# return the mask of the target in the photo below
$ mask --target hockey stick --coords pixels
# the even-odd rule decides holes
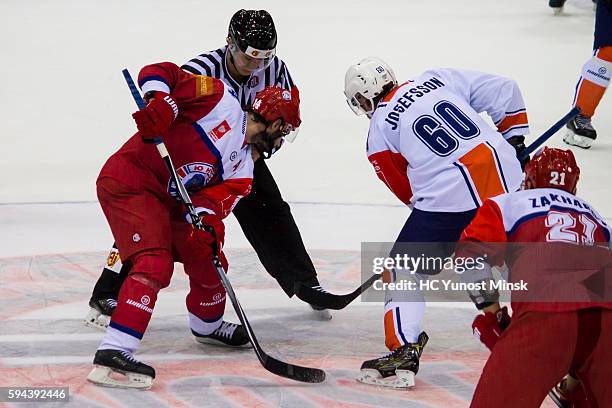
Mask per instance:
[[[180,181],[167,149],[161,138],[155,138],[155,142],[158,150],[170,174],[171,179],[177,187],[180,199],[187,209],[192,221],[193,227],[211,233],[213,240],[213,253],[212,262],[224,286],[236,313],[245,329],[258,359],[265,369],[277,375],[294,380],[309,383],[319,383],[325,380],[325,372],[320,369],[300,366],[287,363],[276,359],[265,353],[259,344],[245,314],[223,269],[219,256],[219,250],[217,238],[213,227],[202,223],[201,218],[194,209],[191,199],[186,189]],[[124,68],[122,72],[136,103],[140,110],[144,108],[145,104],[128,70]]]
[[[574,107],[563,117],[546,131],[524,150],[520,155],[519,160],[524,160],[530,154],[538,148],[552,136],[577,115],[580,113],[580,109],[578,107]]]
[[[302,283],[298,282],[295,285],[295,293],[298,298],[310,304],[334,310],[341,310],[349,304],[361,294],[367,290],[375,281],[379,279],[381,275],[376,274],[373,275],[354,291],[348,294],[341,295],[333,294],[323,290],[307,286]]]

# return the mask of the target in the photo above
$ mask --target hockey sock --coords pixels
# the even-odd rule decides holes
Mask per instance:
[[[581,109],[581,114],[588,117],[592,117],[610,82],[610,77],[612,70],[612,46],[597,49],[593,57],[587,61],[583,68],[582,75],[576,88],[576,92],[573,104]]]
[[[421,325],[425,309],[425,302],[392,302],[385,304],[384,324],[385,334],[385,344],[388,349],[392,351],[406,344],[417,342],[421,329]]]
[[[201,335],[209,335],[221,325],[225,307],[226,295],[224,288],[220,282],[216,285],[209,287],[190,281],[190,291],[185,299],[189,317],[189,324],[191,329]]]
[[[388,289],[385,292],[384,322],[385,338],[385,343],[388,349],[392,351],[406,344],[417,342],[421,329],[421,323],[423,318],[425,307],[425,302],[423,293],[419,290],[419,282],[422,280],[427,280],[427,276],[407,274],[402,274],[392,269],[392,271],[386,271],[383,275],[383,282],[392,282],[394,283],[411,281],[415,283],[413,289],[406,288],[396,288],[392,290]]]
[[[150,320],[157,297],[159,288],[143,283],[137,274],[133,274],[128,277],[124,283],[119,293],[119,297],[116,309],[112,316],[107,333],[100,344],[99,349],[114,349],[128,351],[132,353],[137,349]]]

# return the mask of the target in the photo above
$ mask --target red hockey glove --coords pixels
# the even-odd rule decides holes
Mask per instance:
[[[213,242],[213,238],[211,234],[207,231],[194,228],[190,233],[188,239],[191,246],[198,249],[198,252],[209,252],[211,248]]]
[[[489,350],[492,350],[502,332],[507,328],[511,321],[511,318],[508,313],[507,307],[504,306],[495,313],[487,312],[484,314],[479,314],[474,320],[472,324],[473,335],[480,340]]]
[[[156,92],[149,96],[149,102],[145,108],[136,112],[132,116],[135,121],[141,137],[146,143],[151,143],[155,137],[167,131],[178,114],[178,107],[175,101],[168,94],[161,92]]]
[[[211,210],[205,210],[201,207],[197,207],[196,210],[200,216],[203,224],[214,228],[217,240],[219,246],[218,250],[222,250],[222,239],[224,235],[224,225],[219,217],[209,212]],[[194,229],[191,232],[188,239],[192,245],[200,251],[210,251],[214,240],[212,234],[205,230]],[[191,217],[189,214],[185,214],[185,218],[188,223],[191,223]]]

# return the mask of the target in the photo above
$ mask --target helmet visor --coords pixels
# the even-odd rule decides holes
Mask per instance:
[[[361,115],[365,113],[369,118],[373,111],[373,104],[372,100],[365,97],[360,94],[362,93],[357,92],[351,97],[345,94],[347,102],[349,106],[353,111],[357,115]]]
[[[296,139],[299,132],[299,127],[295,128],[289,124],[285,124],[284,127],[283,132],[284,136],[283,139],[288,142],[293,143]]]
[[[240,70],[244,72],[254,73],[262,70],[268,67],[271,63],[275,56],[275,49],[269,50],[261,50],[255,49],[249,46],[244,52],[237,46],[230,46],[229,50],[236,66]]]

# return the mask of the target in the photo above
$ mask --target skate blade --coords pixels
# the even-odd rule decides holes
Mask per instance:
[[[381,386],[396,389],[408,390],[415,386],[415,374],[408,370],[396,370],[396,375],[384,378],[380,374],[377,370],[371,369],[362,369],[356,378],[357,381],[365,384]]]
[[[553,15],[558,16],[562,14],[563,12],[563,7],[554,7],[552,8],[553,12]]]
[[[572,145],[586,149],[590,148],[593,142],[593,139],[578,135],[577,135],[570,130],[568,130],[563,140],[567,144]]]
[[[200,337],[194,336],[194,339],[198,344],[217,346],[228,348],[237,349],[245,349],[252,348],[252,344],[249,342],[243,345],[230,345],[223,342],[222,341],[207,337]]]
[[[92,370],[87,377],[87,380],[97,385],[102,386],[115,388],[148,390],[152,387],[153,379],[152,377],[146,375],[115,370],[109,367],[96,365]],[[114,372],[122,375],[127,378],[123,381],[113,378],[109,375]]]
[[[110,316],[103,315],[99,311],[94,308],[91,308],[87,316],[83,321],[86,326],[94,328],[100,330],[105,331],[110,323]]]

